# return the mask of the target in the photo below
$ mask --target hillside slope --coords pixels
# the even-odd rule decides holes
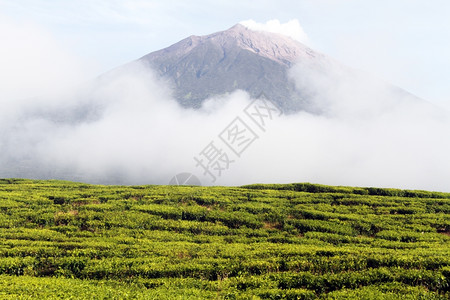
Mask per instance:
[[[67,182],[2,179],[0,185],[0,297],[20,299],[36,298],[127,299],[213,299],[249,299],[254,296],[264,299],[415,299],[448,299],[450,278],[450,194],[420,191],[406,191],[389,189],[336,187],[307,184],[275,185],[256,185],[241,187],[131,186],[98,186]]]

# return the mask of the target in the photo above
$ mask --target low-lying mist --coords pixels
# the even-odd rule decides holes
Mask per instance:
[[[136,63],[112,71],[81,87],[51,95],[12,101],[2,98],[0,116],[0,177],[50,178],[109,184],[167,184],[174,175],[183,172],[194,173],[204,185],[240,185],[254,183],[310,182],[335,185],[371,186],[450,191],[450,160],[447,155],[450,151],[450,120],[447,113],[398,89],[393,89],[379,80],[344,70],[332,63],[318,67],[304,62],[292,67],[290,75],[297,87],[302,89],[319,114],[301,112],[284,114],[271,120],[265,131],[254,131],[259,137],[238,157],[221,144],[219,136],[236,117],[246,115],[242,112],[253,101],[243,90],[209,99],[200,110],[182,108],[171,95],[170,84],[158,77],[146,67]],[[214,181],[194,160],[213,140],[231,162]]]

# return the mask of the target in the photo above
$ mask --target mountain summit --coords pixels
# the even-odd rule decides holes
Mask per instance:
[[[306,104],[300,93],[295,88],[295,84],[288,78],[288,70],[298,60],[318,60],[323,59],[323,55],[312,50],[299,42],[280,34],[251,30],[241,24],[237,24],[228,30],[204,36],[191,36],[167,48],[146,55],[140,59],[158,71],[160,75],[170,80],[175,88],[174,96],[185,107],[200,107],[203,101],[212,96],[227,94],[237,89],[243,90],[249,93],[252,97],[256,97],[263,93],[270,99],[279,105],[284,111],[303,109]]]

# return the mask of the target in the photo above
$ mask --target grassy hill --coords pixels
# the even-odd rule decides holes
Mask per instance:
[[[39,181],[3,178],[0,182],[0,299],[275,299],[450,299],[450,194],[434,192],[371,188],[336,187],[308,184],[256,185],[237,187],[133,186],[100,186],[58,181]]]

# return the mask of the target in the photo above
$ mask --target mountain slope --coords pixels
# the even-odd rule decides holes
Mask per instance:
[[[191,36],[167,48],[149,54],[139,59],[154,68],[163,76],[171,80],[175,88],[175,97],[186,107],[199,107],[206,98],[231,92],[237,89],[246,90],[251,96],[256,97],[263,92],[283,109],[288,110],[292,109],[296,110],[305,106],[305,101],[296,90],[294,84],[288,77],[288,70],[297,60],[322,60],[324,56],[315,52],[302,44],[289,38],[279,34],[251,31],[239,23],[228,30],[205,36]]]

